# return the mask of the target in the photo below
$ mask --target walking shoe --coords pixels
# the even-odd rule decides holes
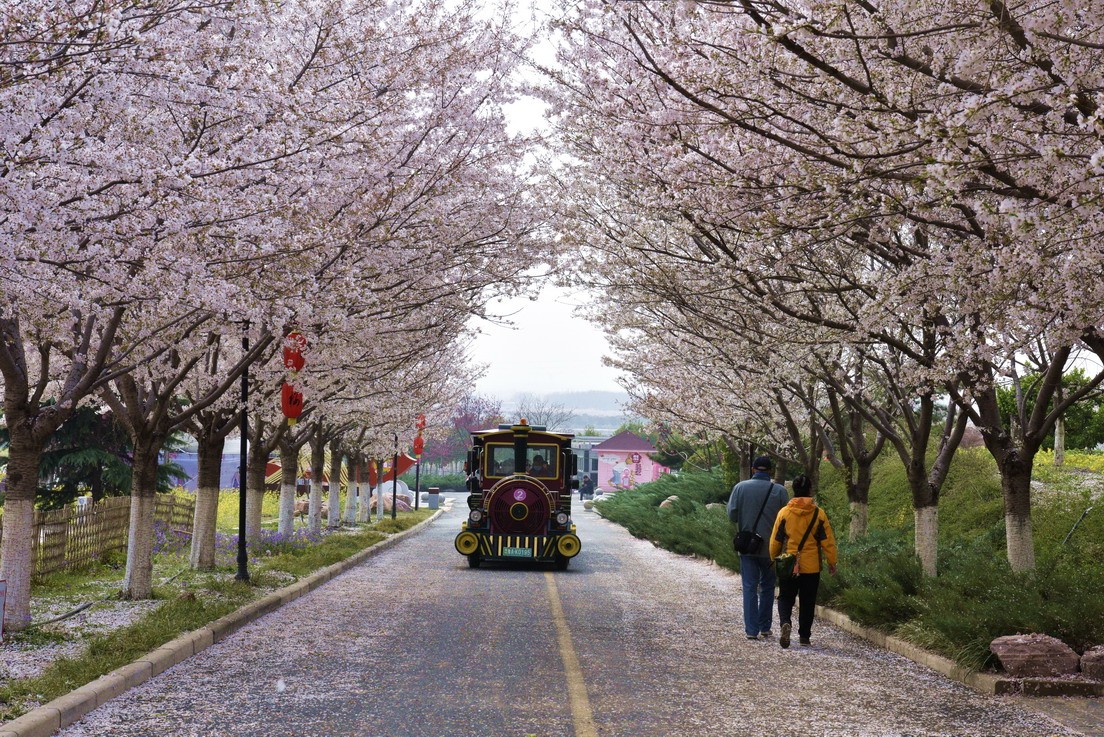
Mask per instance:
[[[799,644],[803,646],[810,646],[811,644],[810,638],[803,637],[799,639]]]
[[[789,647],[790,643],[791,629],[791,623],[785,623],[781,625],[779,641],[780,646],[785,649]]]
[[[761,632],[759,637],[764,640],[768,640],[773,638],[772,630],[766,630]]]
[[[749,640],[756,641],[760,638],[759,637],[758,635],[747,635],[746,638]]]

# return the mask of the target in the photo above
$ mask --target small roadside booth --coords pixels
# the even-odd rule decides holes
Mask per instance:
[[[633,489],[638,484],[657,480],[663,473],[669,473],[670,469],[652,460],[648,454],[656,452],[656,448],[646,440],[628,430],[615,435],[591,448],[591,452],[598,455],[598,467],[596,485],[597,490],[604,492]]]

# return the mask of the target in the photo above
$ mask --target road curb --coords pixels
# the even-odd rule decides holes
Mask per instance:
[[[394,545],[406,537],[421,532],[448,510],[441,508],[427,519],[408,529],[391,535],[372,546],[248,604],[196,630],[179,636],[134,661],[8,722],[0,724],[0,737],[47,737],[79,720],[90,711],[222,640],[249,623],[312,591],[333,578]]]
[[[949,659],[927,651],[904,640],[858,624],[841,612],[817,605],[815,613],[818,617],[850,633],[854,634],[890,651],[896,653],[985,694],[992,695],[1022,694],[1028,696],[1068,696],[1079,697],[1104,696],[1104,683],[1055,679],[1020,679],[973,671],[960,665]]]

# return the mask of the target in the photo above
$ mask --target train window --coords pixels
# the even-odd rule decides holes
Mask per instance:
[[[515,455],[515,450],[513,445],[497,444],[491,444],[488,448],[487,456],[488,460],[485,476],[507,476],[514,473]]]
[[[526,467],[520,471],[539,478],[558,478],[559,474],[558,463],[560,450],[554,445],[533,444],[527,448]],[[513,444],[488,444],[485,454],[487,460],[485,472],[486,477],[504,477],[515,473],[515,449]]]
[[[556,478],[558,474],[557,464],[558,460],[558,448],[554,445],[530,445],[527,450],[527,473],[538,478]]]

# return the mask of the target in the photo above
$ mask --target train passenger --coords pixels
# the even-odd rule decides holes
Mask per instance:
[[[535,455],[530,466],[529,471],[530,475],[537,476],[546,476],[550,473],[549,468],[542,455]]]

